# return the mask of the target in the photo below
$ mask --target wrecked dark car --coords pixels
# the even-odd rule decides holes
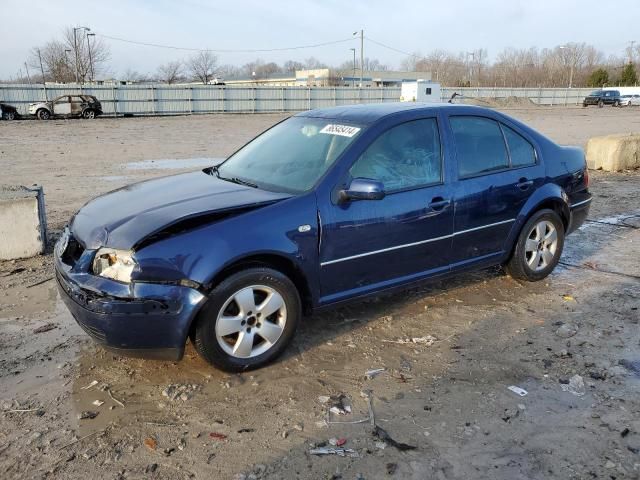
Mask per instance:
[[[584,154],[580,148],[559,146],[515,119],[488,109],[464,105],[389,104],[337,107],[300,113],[272,127],[220,164],[200,171],[146,181],[122,188],[92,200],[78,211],[54,248],[56,275],[62,298],[82,328],[99,343],[124,354],[175,360],[182,358],[188,338],[207,361],[231,372],[258,367],[275,358],[289,344],[304,313],[471,269],[503,264],[513,277],[534,282],[548,276],[559,261],[566,235],[579,227],[587,215],[591,200]]]
[[[71,118],[78,117],[88,119],[93,119],[102,114],[102,106],[100,102],[95,96],[89,95],[63,95],[56,98],[51,101],[35,103],[31,103],[28,108],[29,114],[34,116],[40,120],[47,120],[54,117]]]
[[[19,119],[20,117],[19,113],[15,107],[11,105],[4,103],[0,103],[0,119],[5,120],[11,121],[12,120]]]

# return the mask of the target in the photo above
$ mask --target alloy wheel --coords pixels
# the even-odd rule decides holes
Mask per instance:
[[[274,289],[264,285],[251,285],[236,292],[228,298],[219,311],[215,327],[216,338],[220,346],[228,355],[238,358],[251,358],[263,354],[275,345],[283,333],[287,318],[287,311],[285,302],[281,294]]]
[[[535,272],[543,270],[552,262],[556,254],[558,243],[558,234],[556,228],[553,223],[547,220],[542,220],[534,225],[529,233],[525,245],[525,260],[528,266]]]

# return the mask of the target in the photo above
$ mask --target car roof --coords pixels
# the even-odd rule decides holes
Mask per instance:
[[[317,109],[299,113],[295,116],[304,117],[325,118],[366,125],[373,123],[387,116],[399,114],[406,112],[414,112],[420,110],[434,113],[440,110],[454,110],[459,108],[480,113],[493,111],[487,108],[460,104],[438,103],[400,102],[390,102],[386,103],[349,105]]]

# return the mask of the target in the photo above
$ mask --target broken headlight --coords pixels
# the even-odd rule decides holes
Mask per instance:
[[[120,250],[108,248],[100,248],[97,252],[93,262],[93,273],[97,275],[123,282],[130,283],[131,279],[131,275],[136,264],[132,251]]]

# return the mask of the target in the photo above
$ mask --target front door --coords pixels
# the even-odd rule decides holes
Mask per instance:
[[[69,96],[63,96],[55,100],[53,104],[53,111],[54,115],[65,116],[70,115],[71,111],[71,105]]]
[[[455,212],[451,262],[452,267],[503,255],[507,238],[519,213],[530,196],[544,181],[543,167],[538,163],[535,149],[529,141],[509,126],[490,118],[478,116],[450,116],[450,123],[455,145],[458,180],[453,185]]]
[[[383,183],[387,195],[381,200],[363,200],[321,205],[319,211],[322,228],[320,250],[321,304],[341,300],[448,270],[451,236],[453,228],[453,210],[450,197],[444,182],[443,158],[437,119],[433,117],[410,121],[391,128],[380,135],[353,164],[349,172],[351,177],[373,179]]]

